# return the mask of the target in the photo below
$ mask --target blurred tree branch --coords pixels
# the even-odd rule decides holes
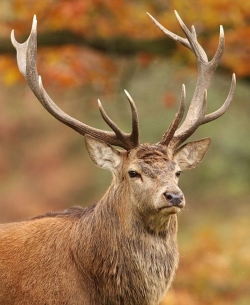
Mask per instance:
[[[172,54],[175,49],[175,43],[167,38],[149,39],[134,39],[130,37],[122,37],[102,38],[98,37],[92,38],[87,38],[81,35],[76,34],[72,31],[66,30],[62,30],[62,31],[39,33],[38,38],[38,44],[41,48],[42,46],[51,47],[57,47],[69,44],[79,46],[84,46],[107,53],[111,53],[115,54],[126,55],[136,54],[142,52],[168,56]],[[0,54],[8,54],[15,53],[15,50],[12,45],[9,39],[4,38],[0,39]],[[27,40],[27,35],[16,38],[21,42]]]

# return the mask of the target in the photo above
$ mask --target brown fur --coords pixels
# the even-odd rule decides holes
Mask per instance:
[[[61,212],[44,214],[25,221],[9,224],[0,224],[0,305],[101,305],[157,305],[168,289],[173,279],[178,263],[178,255],[176,239],[177,225],[176,209],[169,213],[158,209],[163,204],[167,204],[166,198],[162,194],[168,187],[174,191],[178,189],[175,175],[175,171],[178,167],[176,162],[167,159],[167,149],[160,146],[142,145],[130,151],[122,153],[97,140],[89,139],[87,145],[91,158],[101,166],[111,168],[115,176],[110,187],[100,202],[87,208],[75,207]],[[142,170],[141,178],[130,178],[128,172],[132,168]]]

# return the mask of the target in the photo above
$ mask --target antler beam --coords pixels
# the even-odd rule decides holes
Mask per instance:
[[[132,132],[129,134],[122,132],[118,127],[106,114],[100,102],[99,103],[99,109],[105,121],[111,128],[114,132],[111,132],[94,128],[83,123],[70,116],[64,112],[55,104],[46,91],[43,86],[41,78],[38,74],[36,62],[37,56],[37,21],[36,16],[34,16],[30,35],[26,42],[21,44],[16,41],[13,30],[11,34],[11,41],[17,52],[17,59],[18,67],[21,73],[25,78],[28,84],[37,98],[45,109],[57,119],[78,132],[82,135],[88,134],[109,144],[121,147],[127,150],[134,148],[139,144],[139,136],[138,117],[136,107],[134,102],[130,95],[125,90],[132,112]]]

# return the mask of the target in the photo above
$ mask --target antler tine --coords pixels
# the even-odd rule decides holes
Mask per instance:
[[[13,45],[17,51],[17,59],[18,67],[21,73],[25,78],[29,86],[37,98],[45,109],[56,118],[63,123],[83,135],[88,134],[109,144],[121,147],[127,150],[131,149],[137,146],[139,142],[138,139],[138,119],[135,104],[129,100],[132,112],[132,117],[133,121],[131,134],[123,133],[112,120],[108,118],[101,105],[100,110],[104,119],[113,130],[114,132],[107,131],[98,129],[85,124],[68,115],[59,108],[48,95],[42,84],[41,78],[38,74],[36,65],[37,49],[37,22],[36,15],[34,15],[31,32],[25,43],[18,43],[14,36],[14,29],[11,34],[11,40]]]
[[[179,109],[175,116],[175,118],[171,124],[170,125],[168,129],[163,136],[162,140],[158,143],[167,146],[172,139],[174,135],[175,132],[179,126],[180,123],[183,118],[185,110],[186,99],[186,95],[185,86],[183,83],[182,87],[182,91],[180,104]]]
[[[115,124],[113,120],[111,120],[109,116],[106,113],[104,109],[100,100],[98,98],[98,104],[99,110],[103,119],[107,124],[115,133],[117,135],[121,136],[122,134],[122,132],[120,128]]]
[[[132,98],[128,92],[129,91],[125,90],[124,91],[130,104],[132,116],[132,125],[131,140],[135,145],[136,147],[139,143],[139,124],[138,115],[137,111],[136,106]]]
[[[203,62],[208,61],[207,56],[205,52],[198,42],[197,39],[196,31],[194,26],[192,25],[191,29],[191,33],[189,30],[186,26],[177,12],[178,11],[174,11],[177,19],[181,27],[187,38],[188,42],[189,42],[188,47],[195,55],[198,58]]]
[[[202,124],[205,124],[214,120],[218,118],[224,114],[230,105],[233,98],[236,87],[236,76],[234,73],[232,76],[232,80],[228,96],[227,96],[226,100],[222,106],[217,110],[209,114],[205,115],[204,120],[203,118]]]
[[[203,94],[203,98],[202,103],[197,116],[196,121],[189,125],[189,127],[182,133],[177,136],[175,134],[172,138],[169,143],[169,146],[172,151],[175,152],[179,145],[189,138],[191,134],[193,134],[196,129],[201,125],[204,119],[205,114],[207,106],[207,90],[205,89]]]
[[[139,131],[138,116],[135,104],[133,100],[129,94],[126,90],[124,90],[130,104],[132,116],[132,130],[130,134],[127,134],[122,131],[107,114],[104,109],[102,105],[100,100],[98,98],[98,104],[100,112],[102,116],[102,117],[107,124],[115,133],[118,139],[122,139],[121,140],[122,143],[126,137],[127,138],[129,146],[134,147],[136,147],[139,143],[138,138],[139,140]]]
[[[218,46],[215,54],[211,61],[210,60],[211,65],[214,65],[216,70],[216,68],[222,56],[224,51],[225,41],[224,30],[222,25],[220,25],[220,29],[219,40]]]
[[[223,54],[225,41],[223,27],[220,25],[220,33],[218,46],[214,57],[209,62],[205,52],[198,42],[194,26],[192,26],[191,31],[188,29],[176,11],[175,12],[176,16],[179,23],[187,38],[185,39],[169,31],[151,16],[149,15],[159,29],[163,31],[166,35],[190,49],[194,54],[197,60],[198,72],[198,77],[194,93],[185,119],[181,126],[177,129],[169,142],[169,146],[177,148],[184,141],[202,124],[208,123],[222,115],[226,110],[232,100],[235,89],[236,81],[234,76],[233,78],[229,94],[225,102],[221,108],[214,112],[205,116],[204,107],[204,93],[209,87],[215,71]],[[169,135],[165,133],[164,137],[169,139],[171,136],[170,132],[171,128],[169,130]]]
[[[168,30],[161,24],[150,14],[147,11],[147,14],[159,29],[163,32],[169,37],[176,41],[177,41],[188,48],[191,49],[191,47],[188,40],[179,36]]]

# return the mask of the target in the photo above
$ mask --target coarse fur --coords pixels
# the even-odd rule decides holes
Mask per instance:
[[[156,305],[162,299],[172,282],[178,263],[178,254],[176,237],[177,229],[177,214],[184,204],[184,198],[181,207],[171,205],[164,195],[167,191],[180,192],[176,172],[185,169],[184,162],[187,153],[179,152],[170,160],[168,150],[160,145],[142,145],[127,152],[121,152],[99,140],[86,136],[86,145],[93,161],[99,166],[110,169],[113,174],[113,182],[102,199],[97,203],[87,208],[74,207],[61,212],[44,214],[25,221],[0,225],[0,305],[45,305],[67,305],[135,305]],[[203,152],[187,163],[194,165],[202,159],[209,145],[210,139],[199,140],[199,147],[203,147]],[[139,176],[131,178],[128,173],[135,170]],[[196,147],[197,143],[193,142],[192,148]],[[189,148],[189,156],[193,154]],[[182,163],[181,169],[178,163]]]

